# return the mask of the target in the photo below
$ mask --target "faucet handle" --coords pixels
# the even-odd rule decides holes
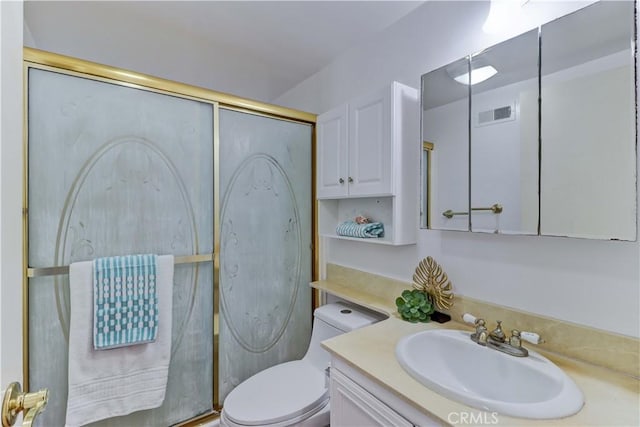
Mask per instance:
[[[539,334],[533,332],[521,331],[520,333],[520,337],[521,339],[533,344],[540,344],[545,342],[540,336]]]
[[[479,322],[481,321],[484,326],[485,321],[483,319],[475,317],[475,316],[469,313],[464,313],[462,317],[463,321],[467,323],[471,324],[475,326],[478,326]]]
[[[521,346],[521,340],[524,340],[530,343],[535,344],[540,344],[545,342],[540,336],[539,334],[531,332],[514,330],[511,331],[512,334],[509,342],[512,346],[519,347]]]
[[[511,332],[511,336],[509,339],[509,344],[514,347],[519,348],[521,347],[521,338],[520,331],[515,329],[514,328]]]

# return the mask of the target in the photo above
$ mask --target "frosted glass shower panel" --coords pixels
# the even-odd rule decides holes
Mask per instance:
[[[278,363],[302,357],[308,345],[311,323],[311,293],[308,284],[311,279],[311,235],[312,231],[311,214],[312,199],[311,188],[311,151],[312,129],[309,125],[220,109],[220,186],[221,190],[220,283],[220,341],[219,354],[220,396],[221,402],[230,390],[242,381],[257,372]]]
[[[213,106],[207,103],[34,68],[29,71],[28,94],[28,235],[28,267],[37,268],[63,265],[104,256],[139,253],[172,254],[176,256],[213,253]],[[164,405],[157,409],[99,423],[103,425],[169,425],[212,410],[213,397],[213,271],[211,263],[176,265],[174,279],[172,325],[172,356],[169,382]],[[64,425],[67,378],[69,308],[69,287],[67,274],[29,280],[29,374],[32,388],[48,387],[51,391],[52,401],[40,418],[43,425]]]

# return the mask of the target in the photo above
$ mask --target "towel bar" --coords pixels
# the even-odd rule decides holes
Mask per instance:
[[[497,203],[489,207],[483,207],[471,208],[472,211],[492,211],[492,213],[497,214],[502,213],[503,207]],[[455,212],[451,210],[448,210],[442,213],[446,218],[450,219],[454,216],[459,215],[468,215],[468,212]]]
[[[61,266],[37,268],[27,268],[27,278],[69,274],[69,265]],[[187,264],[213,261],[215,255],[211,254],[202,254],[198,255],[176,256],[174,262],[176,264]]]

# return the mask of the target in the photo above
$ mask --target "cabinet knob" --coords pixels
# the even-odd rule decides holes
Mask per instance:
[[[342,178],[340,178],[339,181],[340,184],[343,184],[344,183],[344,179]]]
[[[352,177],[348,177],[348,181],[349,183],[353,183],[353,178]]]

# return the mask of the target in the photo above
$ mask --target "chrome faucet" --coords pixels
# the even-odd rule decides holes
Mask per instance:
[[[528,356],[528,350],[522,346],[522,339],[533,344],[539,344],[544,342],[538,334],[530,332],[522,332],[515,329],[511,331],[511,337],[507,338],[501,326],[501,321],[497,321],[497,325],[494,330],[488,333],[485,320],[474,316],[466,312],[463,316],[464,321],[472,324],[476,327],[476,331],[470,335],[471,340],[480,345],[517,357],[524,357]]]
[[[492,331],[491,331],[489,335],[492,340],[495,341],[500,342],[504,342],[506,341],[506,337],[501,327],[501,321],[497,319],[497,324],[496,328]]]

